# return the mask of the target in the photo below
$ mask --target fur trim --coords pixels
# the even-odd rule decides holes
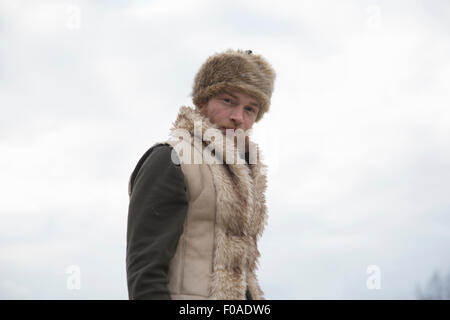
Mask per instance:
[[[257,242],[261,235],[267,222],[267,211],[265,202],[266,178],[266,167],[261,161],[261,154],[257,145],[250,141],[250,147],[257,151],[256,164],[208,164],[212,174],[216,191],[216,217],[213,271],[211,280],[210,295],[213,299],[233,299],[238,300],[245,299],[245,291],[248,286],[253,299],[263,299],[263,293],[259,286],[255,274],[260,254],[257,247]],[[202,121],[202,133],[209,129],[217,129],[226,141],[226,137],[219,128],[197,110],[183,106],[171,130],[172,137],[178,140],[176,134],[177,129],[184,129],[190,132],[192,145],[197,148],[211,146],[216,147],[215,142],[203,141],[199,134],[194,133],[194,126],[196,121]],[[225,159],[227,153],[236,151],[233,143],[227,143],[224,155]],[[221,155],[215,152],[215,156]],[[196,138],[199,143],[195,144]],[[203,155],[203,150],[199,150]]]

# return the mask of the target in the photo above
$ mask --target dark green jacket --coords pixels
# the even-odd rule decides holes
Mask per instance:
[[[149,149],[141,158],[137,164],[130,178],[130,189],[131,193],[128,214],[126,261],[127,280],[129,299],[171,299],[168,287],[168,272],[170,261],[175,253],[179,239],[183,231],[183,227],[188,208],[188,202],[184,177],[180,166],[173,163],[171,159],[172,147],[168,144],[160,144]],[[247,299],[251,299],[248,289],[246,293]],[[248,153],[246,159],[248,163]]]

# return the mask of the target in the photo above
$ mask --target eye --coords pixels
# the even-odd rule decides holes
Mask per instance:
[[[250,107],[247,107],[247,110],[253,113],[255,113],[255,109]]]
[[[224,98],[223,101],[225,101],[227,103],[231,103],[232,102],[231,99],[227,98]]]

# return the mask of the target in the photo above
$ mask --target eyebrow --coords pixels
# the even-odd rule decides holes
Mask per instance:
[[[225,91],[224,94],[227,94],[231,96],[237,100],[239,100],[239,98],[233,94],[229,92]],[[251,102],[248,104],[258,108],[259,110],[259,106],[258,104],[254,102]]]

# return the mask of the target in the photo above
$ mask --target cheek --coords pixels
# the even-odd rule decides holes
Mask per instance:
[[[222,121],[227,119],[228,117],[228,112],[226,110],[220,109],[216,109],[213,116],[218,121]]]
[[[251,128],[254,122],[254,121],[253,119],[249,119],[245,122],[246,130],[247,130]]]
[[[208,117],[212,123],[218,123],[222,122],[225,116],[224,117],[224,112],[220,108],[214,107],[213,107],[208,110]]]

